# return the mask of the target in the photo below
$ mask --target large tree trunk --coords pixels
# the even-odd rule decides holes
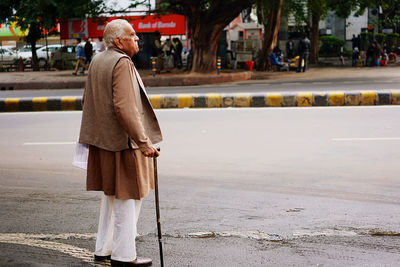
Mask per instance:
[[[31,62],[33,71],[39,71],[40,69],[37,56],[36,47],[36,41],[32,41],[30,42],[32,54]]]
[[[32,56],[31,61],[32,67],[34,71],[38,71],[40,70],[39,66],[38,61],[36,50],[36,44],[37,40],[39,40],[41,36],[41,30],[39,24],[35,23],[31,23],[30,27],[29,28],[29,32],[27,36],[26,35],[26,40],[31,46]]]
[[[192,37],[192,59],[191,64],[193,73],[194,72],[208,73],[216,71],[216,59],[218,44],[218,39],[220,36],[225,25],[220,25],[209,26],[214,30],[204,32],[204,26],[203,29],[199,25],[195,25],[195,26],[191,35]]]
[[[263,42],[261,50],[259,55],[257,59],[257,71],[264,71],[271,68],[269,57],[273,49],[276,44],[280,24],[280,20],[281,8],[283,0],[273,0],[272,7],[268,10],[264,10],[265,13],[263,22],[264,30]]]
[[[311,36],[311,40],[310,63],[314,64],[318,63],[319,55],[319,25],[320,17],[317,13],[316,15],[313,11],[312,15]]]
[[[210,4],[213,7],[207,11],[204,10],[204,6],[195,1],[188,0],[183,7],[184,7],[188,22],[189,38],[191,38],[191,71],[205,73],[216,72],[216,60],[218,44],[218,40],[225,27],[235,18],[238,16],[243,9],[251,6],[256,0],[238,0],[226,2],[221,0],[217,0]]]

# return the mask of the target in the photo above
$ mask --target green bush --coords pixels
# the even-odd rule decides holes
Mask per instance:
[[[387,35],[382,33],[378,33],[376,34],[375,35],[375,39],[381,46],[385,43]]]
[[[323,36],[319,38],[322,43],[322,45],[319,52],[321,56],[328,57],[339,56],[341,47],[345,44],[345,41],[341,39],[334,36]]]
[[[353,51],[351,50],[344,49],[343,56],[346,58],[351,59],[352,57]]]
[[[388,33],[390,34],[386,34],[386,38],[387,46],[390,51],[393,51],[396,45],[399,38],[399,34],[397,33]]]

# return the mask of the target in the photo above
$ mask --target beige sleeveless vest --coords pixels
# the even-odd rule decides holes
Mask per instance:
[[[119,122],[114,109],[112,82],[114,69],[119,60],[124,57],[129,58],[124,52],[116,48],[112,48],[98,54],[93,59],[90,65],[85,91],[80,135],[79,142],[85,144],[89,144],[110,151],[119,151],[130,148],[139,148],[128,135]],[[135,91],[138,108],[142,115],[142,122],[146,134],[154,145],[162,140],[161,131],[158,122],[145,91],[142,82],[134,68],[134,82],[137,83],[134,87],[139,89]]]

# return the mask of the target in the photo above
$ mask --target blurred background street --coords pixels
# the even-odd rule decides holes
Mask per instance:
[[[0,6],[0,266],[30,266],[34,267],[65,266],[110,266],[110,262],[97,263],[93,261],[101,192],[86,192],[85,172],[71,165],[81,121],[81,99],[91,60],[105,51],[104,28],[112,20],[124,18],[136,31],[139,51],[131,57],[142,78],[157,114],[164,135],[159,162],[160,197],[165,266],[235,266],[400,266],[400,176],[399,172],[400,152],[400,0],[346,1],[302,0],[233,0],[221,1],[151,0],[147,1],[73,0],[1,0]],[[139,256],[152,258],[155,266],[159,266],[154,197],[152,192],[144,201],[138,227],[137,248]]]

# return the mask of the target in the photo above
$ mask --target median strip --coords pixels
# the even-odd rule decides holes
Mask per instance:
[[[400,105],[400,89],[393,90],[343,91],[321,92],[292,92],[276,93],[272,92],[264,93],[234,93],[218,94],[214,93],[202,94],[178,94],[150,95],[149,97],[152,104],[155,109],[181,108],[208,108],[241,107],[300,107],[323,106],[348,106],[381,105]],[[82,97],[43,97],[21,98],[0,98],[0,112],[52,111],[82,110]]]

